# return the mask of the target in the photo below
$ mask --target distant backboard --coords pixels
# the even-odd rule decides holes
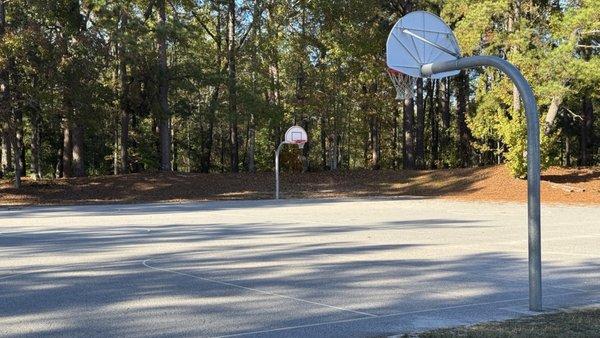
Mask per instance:
[[[306,132],[302,127],[298,126],[292,126],[287,130],[285,134],[285,138],[284,142],[288,144],[303,144],[307,142],[308,141],[308,137]]]

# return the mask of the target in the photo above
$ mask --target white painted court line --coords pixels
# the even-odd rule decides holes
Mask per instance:
[[[416,314],[439,311],[473,307],[519,301],[525,301],[529,298],[514,298],[516,299],[511,299],[489,302],[474,303],[454,306],[434,308],[412,311],[394,313],[385,315],[381,315],[373,317],[364,317],[352,319],[333,321],[327,322],[284,327],[274,329],[255,331],[227,335],[216,336],[213,338],[237,337],[241,336],[284,331],[297,329],[321,326],[328,325],[348,323],[367,320],[386,318],[398,316]],[[543,296],[543,298],[547,298],[577,294],[581,294],[584,292],[570,292],[561,294]]]
[[[464,308],[513,302],[518,301],[525,301],[529,298],[518,298],[488,302],[473,303],[454,306],[425,309],[423,310],[400,312],[382,315],[376,315],[333,306],[326,304],[315,302],[252,288],[246,287],[232,283],[215,280],[173,270],[154,267],[147,264],[148,260],[146,260],[142,263],[147,267],[155,270],[172,273],[194,278],[219,284],[275,296],[326,307],[365,315],[364,317],[343,320],[293,326],[234,334],[230,335],[218,336],[219,337],[232,337],[283,331],[297,329],[326,325],[346,323],[377,318],[383,318],[422,313]],[[543,296],[543,298],[548,298],[596,292],[592,291],[565,287],[547,286],[553,288],[569,290],[570,292]],[[485,275],[479,275],[483,278],[492,280],[516,282],[516,281],[508,279],[492,277]],[[502,310],[520,313],[509,308],[499,308]]]
[[[559,306],[555,307],[550,307],[545,311],[540,313],[536,312],[529,311],[526,306],[518,307],[510,307],[498,308],[501,310],[523,314],[528,315],[538,315],[548,311],[549,309],[551,312],[566,311],[572,310],[575,308],[579,308],[593,306],[593,307],[600,306],[600,298],[595,299],[583,302],[579,302],[575,305],[564,307]]]
[[[247,287],[229,282],[221,281],[209,278],[202,277],[174,270],[154,267],[147,263],[152,259],[146,259],[141,263],[145,266],[151,269],[158,271],[171,273],[189,277],[205,281],[227,286],[241,289],[277,297],[287,299],[319,306],[330,308],[342,311],[358,314],[365,316],[372,317],[376,317],[378,316],[373,314],[340,307],[335,306],[318,302],[315,302],[299,298],[276,293],[271,292],[254,288]]]
[[[25,273],[19,273],[11,275],[0,277],[0,280],[10,279],[11,278],[23,275],[30,274],[27,272]]]
[[[528,310],[526,305],[522,306],[508,307],[497,308],[500,310],[513,313],[517,313],[522,315],[531,316],[535,316],[544,314],[550,312],[555,312],[559,309],[555,308],[545,308],[544,312],[536,312]]]

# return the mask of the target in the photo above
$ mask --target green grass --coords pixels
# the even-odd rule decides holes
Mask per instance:
[[[416,336],[426,338],[459,337],[542,337],[600,337],[600,308],[594,308],[590,309],[576,310],[543,315],[534,316],[500,322],[494,322],[465,327],[461,327],[429,331],[417,334]]]

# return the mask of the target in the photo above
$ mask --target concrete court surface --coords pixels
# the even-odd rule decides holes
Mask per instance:
[[[404,199],[243,201],[167,204],[119,205],[28,208],[0,211],[0,336],[211,336],[308,337],[380,337],[412,331],[512,318],[528,314],[526,205],[520,204],[479,203],[413,198]],[[544,306],[548,309],[600,304],[600,206],[542,206],[542,228]]]

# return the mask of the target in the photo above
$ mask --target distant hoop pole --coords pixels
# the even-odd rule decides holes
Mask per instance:
[[[541,259],[540,183],[541,170],[540,161],[540,136],[539,115],[536,100],[530,85],[515,66],[503,59],[492,56],[472,56],[444,62],[426,64],[421,67],[422,77],[429,77],[435,74],[484,66],[491,66],[505,73],[513,82],[517,88],[523,101],[527,119],[527,167],[528,189],[528,244],[529,266],[529,309],[533,311],[542,311]]]
[[[276,180],[275,187],[275,199],[277,200],[279,199],[280,191],[280,187],[279,189],[280,184],[279,173],[279,164],[280,152],[284,144],[294,144],[298,145],[298,147],[302,149],[304,145],[307,142],[301,142],[291,143],[284,141],[279,144],[279,145],[276,150],[275,155],[275,182]]]
[[[285,142],[281,142],[277,148],[276,150],[275,157],[275,176],[276,180],[275,195],[275,200],[279,199],[279,157],[281,149]]]

